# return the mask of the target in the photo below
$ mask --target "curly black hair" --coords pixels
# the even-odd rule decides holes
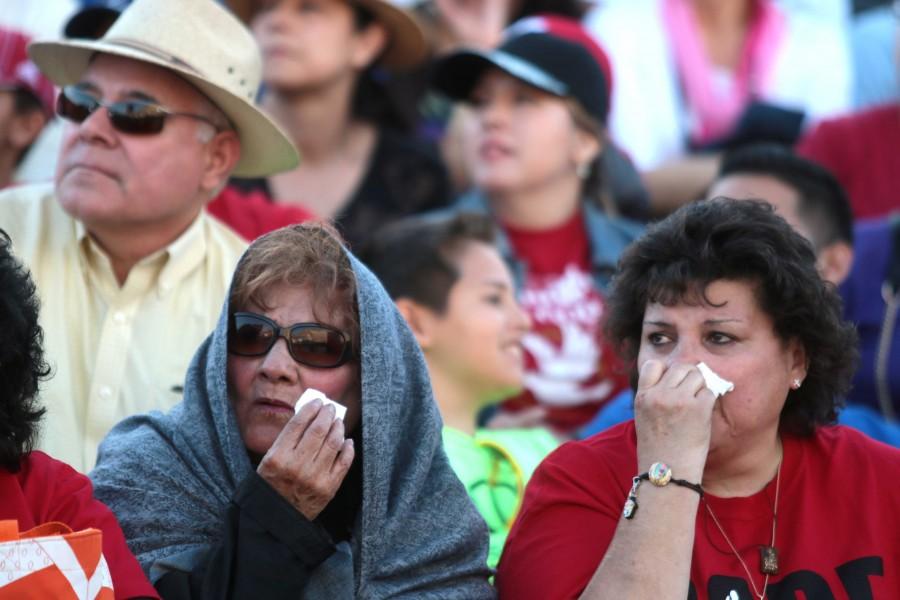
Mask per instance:
[[[650,303],[674,304],[683,300],[705,300],[705,290],[711,282],[723,279],[752,282],[755,286],[759,305],[772,318],[776,334],[784,341],[796,339],[805,347],[809,370],[801,388],[789,391],[780,419],[781,431],[798,435],[811,435],[817,426],[834,423],[858,362],[857,335],[853,325],[843,320],[841,301],[833,285],[822,280],[816,269],[816,257],[811,244],[775,213],[770,205],[761,202],[718,198],[686,205],[649,229],[622,255],[608,302],[605,330],[609,339],[632,368],[632,382],[636,381],[636,358],[639,350],[645,308]]]
[[[39,302],[35,286],[28,271],[12,254],[10,237],[0,228],[0,335],[4,336],[0,347],[0,466],[12,472],[18,472],[22,460],[32,449],[38,433],[38,425],[46,410],[39,406],[37,398],[40,382],[50,375],[50,369],[44,358],[43,347],[43,333],[38,322]]]

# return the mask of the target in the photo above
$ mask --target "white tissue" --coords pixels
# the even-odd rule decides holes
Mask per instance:
[[[707,366],[704,362],[701,362],[696,365],[704,378],[707,388],[711,390],[717,398],[734,389],[734,384],[720,377]]]
[[[295,404],[295,414],[306,404],[316,399],[321,400],[325,404],[329,404],[333,406],[335,410],[335,418],[343,420],[347,411],[346,407],[328,398],[325,394],[318,390],[311,388],[307,388]]]

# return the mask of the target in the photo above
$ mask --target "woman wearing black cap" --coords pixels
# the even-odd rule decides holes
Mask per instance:
[[[455,209],[491,213],[500,225],[499,247],[516,275],[523,307],[529,312],[535,327],[525,338],[527,374],[525,394],[504,404],[508,414],[538,405],[525,413],[563,433],[572,432],[627,383],[600,339],[599,323],[604,311],[606,289],[620,253],[639,231],[639,225],[605,215],[588,199],[599,178],[599,158],[604,145],[604,124],[607,111],[606,80],[596,59],[584,45],[543,31],[511,35],[498,49],[491,52],[463,51],[450,56],[436,65],[435,86],[453,98],[471,103],[473,115],[464,150],[477,189],[458,200]]]

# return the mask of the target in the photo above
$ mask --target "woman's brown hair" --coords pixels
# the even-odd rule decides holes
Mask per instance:
[[[272,308],[265,303],[268,292],[273,286],[286,285],[309,288],[317,306],[330,307],[330,318],[339,317],[341,328],[346,327],[355,348],[359,348],[359,321],[356,300],[357,287],[355,274],[340,236],[332,226],[322,223],[305,223],[279,229],[263,236],[253,242],[239,262],[233,279],[230,296],[230,309],[233,313],[256,305],[266,311]]]

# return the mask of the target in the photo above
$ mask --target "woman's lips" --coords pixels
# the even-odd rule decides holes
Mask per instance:
[[[508,157],[512,153],[509,147],[504,144],[494,141],[486,141],[479,146],[479,156],[484,160],[494,160]]]
[[[258,398],[254,404],[262,408],[273,410],[279,412],[284,411],[293,414],[294,410],[293,406],[289,403],[279,400],[268,398]]]

